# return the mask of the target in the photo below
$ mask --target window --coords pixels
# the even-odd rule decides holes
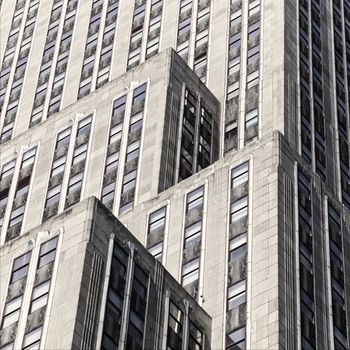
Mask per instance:
[[[199,188],[191,192],[187,195],[187,199],[186,212],[187,213],[191,211],[199,208],[201,209],[203,205],[203,187],[199,187]]]
[[[78,125],[75,142],[75,147],[74,147],[72,163],[70,171],[70,175],[68,184],[67,195],[65,203],[65,208],[66,208],[80,201],[80,199],[83,182],[88,149],[91,130],[92,115],[91,115],[81,120]]]
[[[312,223],[311,196],[311,183],[308,177],[300,169],[298,172],[298,191],[299,213],[299,250],[300,272],[300,297],[301,301],[300,305],[301,321],[301,328],[302,346],[309,349],[313,349],[315,342],[314,301],[314,288],[313,255],[313,244]]]
[[[78,99],[83,97],[90,93],[91,87],[91,79],[94,65],[97,46],[97,39],[100,28],[102,9],[103,5],[98,1],[93,1],[91,11],[87,36],[86,41],[83,65],[80,80],[78,95]]]
[[[2,329],[3,329],[14,323],[18,321],[19,317],[22,300],[22,297],[17,297],[17,298],[5,304],[4,317],[3,315]]]
[[[67,128],[58,134],[52,163],[50,176],[44,209],[43,220],[46,220],[57,213],[60,197],[62,186],[63,179],[67,157],[71,133],[71,128]]]
[[[29,266],[31,255],[31,251],[15,259],[13,265],[11,278],[10,283],[11,284],[22,278],[26,277],[28,273]]]
[[[142,122],[146,95],[146,88],[147,84],[143,84],[134,90],[131,111],[131,115],[128,136],[128,141],[124,169],[123,182],[119,213],[120,214],[132,208],[134,200],[137,174],[138,163],[141,141]]]
[[[231,187],[233,188],[237,187],[242,184],[246,183],[248,180],[248,163],[245,163],[240,166],[236,167],[232,170],[231,183]]]
[[[58,241],[58,236],[57,236],[41,244],[38,260],[37,267],[37,276],[42,276],[35,280],[32,292],[27,323],[31,326],[26,328],[23,340],[23,349],[35,349],[39,348],[43,326],[45,318],[51,281],[51,274],[43,274],[38,272],[50,268],[49,264],[53,264],[55,259]]]
[[[100,87],[108,81],[109,79],[110,66],[112,58],[113,44],[115,32],[116,23],[118,12],[118,2],[110,0],[108,4],[105,21],[105,26],[103,35],[102,44],[97,76],[96,88]]]
[[[6,241],[17,237],[20,233],[28,195],[32,172],[36,154],[36,147],[34,147],[23,154],[20,170],[16,187],[16,190],[11,211],[9,225],[7,231]]]
[[[182,285],[185,287],[193,283],[198,281],[199,277],[199,260],[198,258],[194,260],[193,260],[188,263],[183,265],[182,274]],[[197,288],[195,289],[198,289],[198,285]],[[196,294],[195,297],[197,297]]]
[[[118,346],[120,331],[121,319],[123,307],[126,277],[128,262],[128,255],[116,242],[113,251],[112,263],[111,268],[106,307],[103,332],[102,345],[102,349],[109,350],[112,348],[116,349]]]
[[[128,327],[127,342],[126,346],[132,348],[142,348],[144,327],[145,314],[147,301],[148,277],[139,266],[135,263],[134,270],[134,278],[133,282],[131,295],[130,314]]]
[[[158,53],[161,29],[162,9],[163,3],[162,5],[162,0],[157,0],[152,2],[151,6],[149,24],[147,41],[146,48],[146,59],[147,59],[154,55]]]
[[[20,45],[20,49],[16,64],[16,68],[13,83],[12,81],[11,91],[7,107],[5,119],[0,136],[0,143],[4,143],[12,138],[14,124],[17,113],[17,108],[21,94],[23,82],[23,78],[26,72],[27,63],[32,39],[32,34],[36,21],[38,2],[30,3],[27,16],[25,20],[23,36]],[[13,39],[18,39],[18,36],[19,27],[22,22],[23,12],[23,8],[19,11],[17,10],[12,23],[6,51],[4,56],[3,69],[9,67],[12,63],[16,41]],[[16,27],[18,30],[13,31]],[[13,36],[14,33],[16,37]]]
[[[249,163],[245,162],[231,170],[230,195],[230,222],[228,248],[229,252],[228,257],[227,303],[226,310],[227,314],[226,319],[226,349],[238,348],[245,347],[245,330],[246,308],[246,289],[247,267],[247,258],[248,198]]]
[[[244,327],[241,328],[236,330],[226,336],[226,348],[229,349],[235,349],[235,347],[238,349],[245,349],[246,347],[245,338],[246,340],[246,328]]]
[[[0,182],[1,186],[0,197],[0,232],[3,224],[3,219],[5,215],[6,207],[7,209],[8,198],[10,187],[11,186],[13,177],[16,160],[14,159],[4,164],[1,169]]]
[[[182,284],[188,293],[192,295],[192,297],[197,298],[199,283],[199,271],[200,265],[202,224],[204,197],[204,185],[187,194],[186,199],[186,211],[184,235],[183,257],[182,268]]]
[[[189,323],[189,332],[188,349],[191,350],[202,350],[204,346],[204,336],[202,331],[198,329],[198,328],[191,320]]]
[[[11,272],[10,283],[9,289],[14,284],[18,285],[22,280],[22,287],[19,292],[13,296],[9,292],[7,296],[2,319],[1,324],[1,329],[4,329],[8,327],[15,327],[15,324],[18,322],[21,310],[22,301],[26,283],[32,251],[30,251],[14,259]]]
[[[114,200],[115,186],[115,181],[117,177],[118,166],[120,145],[122,136],[122,132],[123,124],[125,114],[126,94],[113,102],[113,108],[108,142],[108,146],[105,166],[103,183],[101,201],[110,209],[112,209]]]
[[[42,323],[35,324],[35,315],[39,313],[41,318],[45,317],[48,300],[51,281],[51,277],[44,279],[40,278],[35,281],[32,293],[29,311],[28,320],[31,319],[33,324],[29,328],[26,328],[23,343],[23,349],[29,349],[38,348],[40,343],[41,336],[43,325]],[[54,261],[55,257],[58,240],[58,236],[57,236],[42,244],[40,248],[38,264],[37,267],[37,271],[43,268]]]
[[[212,114],[205,105],[204,99],[200,99],[200,103],[198,103],[198,98],[196,94],[187,89],[185,90],[185,98],[183,112],[183,120],[179,162],[180,162],[178,181],[181,181],[191,176],[194,172],[202,170],[212,163],[212,151],[213,118]]]
[[[336,81],[336,95],[337,108],[339,157],[341,178],[342,202],[350,209],[350,180],[349,176],[350,170],[349,157],[348,128],[348,118],[345,104],[346,96],[344,83],[346,74],[349,81],[350,72],[349,65],[345,64],[349,62],[350,54],[349,47],[343,44],[343,37],[348,37],[349,31],[349,23],[348,19],[349,9],[348,5],[344,3],[344,7],[342,9],[341,2],[334,2],[333,7],[334,29],[333,27],[334,37],[335,67]],[[321,40],[320,19],[320,13],[319,6],[314,6],[313,11],[313,17],[317,18],[317,24],[313,30],[313,60],[322,64]],[[321,174],[325,175],[324,163],[325,159],[323,152],[323,146],[316,148],[316,163],[317,169]],[[321,83],[317,83],[318,88],[314,90],[314,94],[315,100],[322,104],[323,91]],[[313,80],[322,82],[322,78],[314,74]],[[347,62],[344,62],[344,54],[346,50]],[[324,129],[320,134],[324,135]],[[345,27],[342,25],[345,21]],[[323,119],[321,115],[319,119]],[[317,130],[317,123],[315,129]]]
[[[40,327],[35,329],[29,333],[25,334],[23,344],[23,349],[26,350],[39,348],[42,330],[42,327]]]
[[[60,18],[62,11],[62,6],[58,6],[58,7],[53,4],[51,12],[49,25],[46,37],[46,40],[44,52],[41,64],[39,76],[37,84],[36,93],[32,110],[30,122],[30,127],[35,125],[41,122],[43,116],[44,110],[44,105],[46,97],[47,89],[47,82],[49,79],[53,58],[56,42],[58,31],[58,19]]]
[[[207,62],[208,46],[209,34],[210,12],[210,1],[206,2],[199,2],[198,5],[197,19],[196,28],[196,39],[195,43],[194,64],[194,70],[198,77],[204,82],[206,81]]]
[[[29,313],[30,312],[31,313],[41,308],[47,304],[50,283],[51,282],[47,281],[35,288],[33,290],[31,305]]]
[[[197,111],[197,97],[187,89],[185,95],[185,102],[183,116],[183,124],[181,144],[180,153],[180,158],[179,181],[180,181],[192,175],[196,166],[196,162],[194,158],[194,152],[196,141],[196,133]]]
[[[176,350],[177,349],[181,349],[182,346],[183,332],[184,312],[172,301],[170,301],[169,308],[168,330],[167,335],[167,349],[171,350],[172,349]]]
[[[60,44],[58,61],[56,62],[56,66],[54,79],[54,83],[52,88],[51,95],[49,103],[48,116],[59,111],[60,107],[62,94],[63,90],[63,86],[65,81],[65,75],[66,71],[65,67],[68,60],[68,56],[70,51],[70,47],[72,39],[74,23],[75,19],[75,11],[73,15],[71,15],[68,13],[66,14],[64,24],[64,30],[62,35]]]
[[[58,239],[58,237],[56,237],[41,245],[41,246],[38,264],[38,269],[45,265],[46,265],[52,262],[55,258],[56,250]]]
[[[156,259],[160,261],[162,260],[163,242],[165,230],[166,214],[166,207],[157,210],[149,215],[148,227],[147,238],[147,247],[149,251]]]
[[[334,342],[336,347],[340,349],[346,348],[347,338],[348,338],[346,328],[347,319],[345,295],[344,265],[342,257],[343,257],[342,231],[341,222],[342,222],[341,217],[337,210],[328,202],[328,222],[330,254],[329,259],[330,259],[331,281],[331,291],[333,314],[333,322]]]
[[[177,40],[177,47],[176,49],[179,55],[186,61],[188,60],[189,43],[190,37],[191,27],[192,5],[192,0],[181,0],[180,4],[179,17],[178,29]]]
[[[145,15],[145,6],[146,0],[140,1],[135,1],[134,6],[134,10],[132,28],[130,41],[127,68],[128,69],[134,68],[136,66],[140,63],[140,59],[141,47],[143,32],[143,27]]]
[[[213,119],[211,114],[203,107],[201,107],[201,112],[199,129],[198,162],[198,170],[204,169],[206,167],[211,164],[212,144],[212,127]]]
[[[241,38],[242,18],[241,13],[242,1],[232,1],[230,11],[230,22],[229,26],[230,34],[228,42],[229,49],[228,56],[227,88],[226,93],[226,109],[225,124],[224,147],[224,152],[226,153],[238,147],[238,139],[237,141],[238,134],[239,104],[240,82],[240,68]]]

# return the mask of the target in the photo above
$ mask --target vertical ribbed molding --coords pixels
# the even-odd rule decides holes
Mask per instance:
[[[337,76],[335,64],[335,53],[333,48],[334,46],[334,35],[330,34],[330,51],[329,58],[331,66],[330,73],[331,80],[332,84],[331,95],[330,99],[332,104],[332,118],[331,122],[334,129],[334,133],[332,141],[334,145],[334,158],[333,163],[334,173],[334,183],[336,191],[337,199],[341,202],[341,187],[340,168],[339,145],[338,123],[338,119],[335,112],[337,107],[337,95],[335,89],[336,76]],[[330,21],[330,25],[334,30],[333,2],[333,1],[331,0],[329,6]]]
[[[169,320],[170,299],[171,294],[169,290],[167,290],[165,291],[164,302],[164,309],[163,316],[164,314],[163,324],[163,328],[162,339],[161,341],[162,345],[161,349],[166,349],[167,347],[168,328]]]
[[[298,134],[298,96],[297,89],[298,83],[292,75],[288,73],[287,80],[287,112],[284,121],[285,126],[284,127],[284,133],[287,137],[288,140],[292,146],[296,149],[298,149],[298,139],[299,141]]]
[[[251,321],[252,309],[252,271],[253,231],[253,189],[253,173],[254,159],[251,154],[248,163],[248,221],[247,241],[248,247],[247,245],[246,280],[246,348],[251,348],[251,337],[252,325]],[[230,198],[233,199],[233,196]]]
[[[175,174],[174,179],[175,183],[179,182],[180,164],[181,145],[182,139],[182,133],[178,132],[177,135],[176,141],[176,145],[175,166]],[[186,90],[186,86],[183,82],[182,87],[182,93],[181,100],[179,108],[180,108],[180,116],[184,116],[185,106]],[[183,126],[184,119],[183,117],[179,117],[178,130],[182,130]]]
[[[301,330],[300,323],[301,325],[300,317],[301,319],[300,312],[300,281],[299,277],[300,275],[300,271],[299,264],[300,260],[298,252],[299,250],[299,222],[298,211],[299,213],[298,204],[298,164],[296,161],[294,164],[294,225],[295,229],[294,232],[295,243],[294,241],[295,257],[295,263],[294,268],[295,272],[296,290],[295,294],[296,296],[296,327],[297,349],[301,349],[301,333],[300,328]]]
[[[94,250],[92,265],[90,273],[88,292],[86,303],[86,309],[83,327],[81,345],[81,350],[88,350],[93,348],[93,344],[94,326],[96,318],[97,305],[99,293],[101,282],[101,275],[103,267],[103,261],[101,256]]]
[[[183,303],[185,312],[183,332],[183,350],[185,350],[189,348],[189,310],[190,312],[189,306],[190,308],[189,301],[185,299],[184,298]]]
[[[153,280],[156,292],[156,300],[163,301],[163,296],[164,292],[163,288],[164,274],[164,269],[160,262],[156,261],[155,266],[154,274],[153,276],[154,280]],[[157,302],[156,305],[156,320],[155,318],[156,323],[153,346],[152,349],[156,349],[160,348],[161,330],[161,324],[164,328],[165,324],[165,318],[162,319],[162,314],[163,302]],[[164,312],[163,315],[167,315]]]
[[[326,248],[327,274],[328,282],[327,286],[328,318],[328,326],[329,334],[328,343],[331,350],[336,349],[349,349],[349,325],[347,321],[349,315],[347,312],[349,301],[347,298],[349,294],[347,292],[348,285],[347,281],[349,274],[347,274],[348,270],[346,255],[349,250],[347,243],[348,232],[346,232],[346,223],[342,217],[341,208],[331,202],[325,200],[324,207],[324,216],[327,224],[326,229],[325,242]],[[344,209],[343,214],[348,215]]]
[[[315,263],[315,259],[321,257],[319,242],[316,242],[315,233],[319,227],[315,225],[319,219],[319,209],[311,199],[316,197],[316,191],[311,177],[296,165],[296,177],[295,181],[297,189],[296,193],[297,197],[296,217],[298,218],[298,225],[296,229],[296,250],[298,258],[296,259],[298,262],[296,267],[297,271],[298,297],[298,322],[300,318],[298,326],[299,343],[298,347],[312,349],[316,349],[316,341],[321,345],[321,340],[316,334],[316,329],[321,329],[321,312],[317,310],[317,306],[322,307],[322,302],[320,299],[320,294],[316,287],[320,288],[320,281],[323,277],[323,273]],[[317,261],[322,264],[322,259]],[[320,274],[318,277],[317,272]]]
[[[316,342],[315,349],[325,349],[327,345],[326,309],[326,295],[325,291],[326,287],[325,262],[325,244],[324,235],[325,227],[322,212],[322,195],[321,195],[323,183],[320,181],[320,177],[316,176],[313,180],[311,177],[311,188],[312,222],[313,230],[312,234],[313,240],[313,266],[315,317],[314,323],[315,323]]]
[[[330,350],[334,350],[334,343],[333,341],[334,335],[332,323],[333,318],[332,301],[332,291],[330,258],[329,225],[329,221],[328,217],[329,213],[328,208],[328,196],[323,197],[323,216],[325,224],[324,236],[325,244],[325,260],[326,288],[326,299],[327,307],[325,311],[326,317],[327,326],[328,334],[329,335],[327,345]]]
[[[134,271],[134,267],[135,247],[133,243],[127,242],[127,247],[129,251],[128,262],[128,266],[126,275],[125,288],[124,299],[123,310],[121,320],[121,324],[119,344],[118,349],[125,349],[127,341],[127,335],[128,327],[130,312],[131,296]]]
[[[324,80],[322,68],[325,64],[323,58],[323,49],[322,42],[325,41],[323,37],[323,31],[324,22],[322,18],[322,4],[317,2],[300,1],[298,13],[299,49],[299,60],[298,64],[299,72],[299,81],[301,112],[301,123],[300,127],[301,135],[301,154],[304,159],[312,165],[313,171],[316,171],[323,180],[326,176],[326,161],[325,154],[326,142],[325,119],[323,85]]]
[[[158,193],[162,192],[176,183],[176,174],[178,174],[178,170],[176,170],[176,157],[178,134],[179,136],[177,125],[179,124],[180,114],[182,115],[181,110],[181,97],[180,97],[168,88],[168,98],[170,95],[170,102],[167,103],[166,110],[170,112],[165,114],[170,117],[167,117],[164,122],[164,133],[162,149],[162,165],[160,168],[160,172],[158,189]]]
[[[350,8],[346,1],[333,1],[333,23],[334,45],[335,86],[336,88],[336,125],[337,129],[336,134],[338,138],[338,156],[341,192],[341,200],[349,209],[350,207],[350,126],[349,108],[348,87],[348,82],[350,75],[347,59],[349,60],[350,51],[347,47],[347,41],[345,38],[349,29],[349,24],[347,19]]]
[[[294,248],[295,240],[293,235],[294,229],[294,189],[292,180],[285,173],[283,179],[285,196],[284,207],[284,235],[283,239],[284,249],[285,283],[284,301],[285,307],[285,322],[286,336],[285,345],[287,349],[296,349],[296,325],[295,292],[295,275]]]
[[[299,33],[298,42],[299,61],[298,59],[300,104],[300,154],[312,167],[313,171],[317,171],[324,180],[326,172],[325,147],[325,125],[323,104],[322,67],[323,63],[321,39],[321,10],[320,5],[315,2],[299,1],[298,16],[298,29]]]
[[[346,325],[348,337],[347,338],[348,349],[350,349],[350,322],[349,324],[350,316],[350,217],[348,209],[344,208],[342,215],[342,232],[343,254],[343,264],[345,271],[345,277],[344,275],[345,283],[345,296],[347,296],[345,300],[345,306],[347,314],[347,320]]]
[[[102,289],[101,305],[100,310],[99,321],[96,340],[96,347],[99,347],[101,343],[102,339],[104,322],[106,306],[107,297],[108,293],[108,288],[111,272],[111,268],[113,253],[114,242],[115,236],[112,232],[110,236],[106,263],[105,272]]]
[[[311,34],[312,42],[311,59],[312,63],[311,67],[312,79],[312,87],[313,91],[312,100],[313,132],[313,145],[315,170],[324,181],[327,173],[326,168],[326,157],[325,153],[326,149],[326,132],[325,127],[326,123],[325,119],[324,100],[324,83],[325,81],[321,67],[325,66],[324,59],[324,45],[321,44],[326,41],[323,35],[323,27],[326,23],[322,20],[323,12],[323,2],[318,3],[314,2],[311,8],[311,15],[312,21]]]
[[[295,148],[301,155],[301,147],[302,149],[301,140],[301,95],[300,84],[301,78],[299,73],[300,71],[300,49],[301,51],[300,42],[300,27],[297,23],[296,28],[297,32],[296,33],[296,51],[297,59],[296,68],[297,66],[296,83],[297,84],[296,89],[296,136],[295,134],[296,142]],[[299,0],[297,5],[296,3],[296,20],[298,24],[300,20]],[[286,115],[287,119],[289,118],[289,114]]]

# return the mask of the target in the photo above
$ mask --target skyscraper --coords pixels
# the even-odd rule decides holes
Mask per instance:
[[[1,165],[0,192],[1,256],[11,260],[17,258],[12,247],[30,237],[30,230],[69,214],[81,200],[94,195],[107,207],[170,273],[210,316],[212,329],[210,345],[203,342],[191,348],[187,340],[167,344],[165,331],[157,347],[202,349],[209,346],[215,349],[350,349],[350,275],[350,95],[350,4],[345,0],[167,0],[5,1],[1,5],[1,24],[0,147]],[[6,315],[6,282],[1,284],[2,315]],[[103,316],[100,326],[89,330],[94,338],[103,328]],[[9,265],[0,277],[7,282],[11,272]],[[92,342],[97,349],[101,346],[101,337]],[[143,341],[136,349],[150,347]],[[97,308],[101,314],[104,303],[100,301]],[[121,331],[126,338],[129,325]]]

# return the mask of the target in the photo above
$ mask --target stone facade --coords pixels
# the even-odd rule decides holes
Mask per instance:
[[[5,243],[7,223],[10,218],[12,196],[15,196],[17,174],[21,165],[21,157],[29,149],[37,147],[36,157],[31,172],[30,188],[26,200],[34,205],[27,205],[21,228],[22,233],[37,225],[45,219],[44,211],[45,199],[49,190],[49,182],[55,162],[54,156],[57,152],[56,145],[59,133],[70,128],[71,132],[69,147],[66,151],[66,162],[73,158],[71,170],[74,166],[74,143],[74,137],[79,127],[79,122],[88,116],[92,116],[91,127],[81,189],[80,198],[94,196],[101,198],[106,178],[107,158],[110,154],[111,138],[111,132],[114,119],[119,117],[114,112],[113,103],[123,96],[127,96],[124,118],[117,126],[122,126],[118,149],[113,153],[117,155],[117,169],[113,180],[115,184],[114,201],[110,207],[118,215],[123,183],[123,176],[128,164],[127,155],[129,143],[133,142],[131,129],[132,117],[133,91],[142,84],[147,83],[146,99],[143,106],[143,121],[140,132],[139,160],[134,167],[137,172],[134,205],[156,196],[158,192],[172,185],[178,181],[180,150],[179,138],[181,134],[185,87],[196,92],[212,115],[212,147],[211,162],[215,161],[219,154],[219,104],[217,100],[172,50],[169,49],[128,73],[59,113],[55,118],[51,118],[2,146],[1,151],[2,165],[17,160],[12,181],[3,180],[3,190],[7,190],[7,201],[2,208],[3,223],[2,228],[3,232],[1,241]],[[71,171],[68,165],[62,175],[61,194],[65,193]],[[56,213],[62,211],[65,198],[62,194]]]
[[[129,253],[130,280],[132,284],[132,272],[136,265],[141,266],[148,279],[147,286],[146,311],[143,341],[144,348],[162,348],[167,341],[167,330],[170,300],[184,313],[183,324],[183,340],[187,345],[192,334],[187,330],[191,321],[202,334],[203,347],[210,348],[211,319],[169,274],[101,203],[92,197],[76,205],[67,211],[49,220],[43,225],[33,229],[17,240],[15,245],[4,245],[1,249],[1,280],[6,282],[1,284],[1,296],[7,296],[7,283],[14,259],[30,250],[32,254],[22,303],[28,307],[22,307],[17,326],[10,337],[6,337],[6,329],[1,331],[1,347],[6,347],[11,340],[15,340],[14,348],[21,348],[23,339],[23,333],[27,334],[32,322],[34,327],[43,326],[40,347],[51,349],[85,349],[100,348],[103,331],[108,326],[105,315],[108,286],[112,283],[111,270],[113,247],[115,243]],[[33,286],[37,286],[35,272],[40,246],[54,237],[59,237],[53,268],[50,272],[51,283],[47,305],[41,319],[33,320],[27,315]],[[130,313],[130,302],[124,306],[123,320],[119,326],[125,330],[120,332],[120,337],[127,343],[127,321]]]
[[[2,1],[1,5],[0,44],[1,73],[0,108],[0,206],[1,248],[7,258],[9,249],[25,252],[19,245],[30,230],[68,215],[72,203],[93,196],[101,200],[129,229],[212,318],[211,349],[350,349],[350,287],[350,160],[349,83],[350,79],[349,4],[344,0],[325,2],[314,0],[182,0]],[[51,347],[98,347],[103,331],[94,336],[78,316],[76,328],[71,314],[69,328],[73,333],[53,342]],[[89,259],[86,281],[95,281]],[[2,278],[10,278],[9,263],[6,259]],[[6,283],[2,283],[1,303],[4,311]],[[81,279],[85,271],[81,262],[75,276]],[[22,319],[18,327],[21,340],[26,329]],[[125,327],[120,342],[121,349],[127,340]],[[206,119],[210,120],[210,137],[205,129]],[[73,220],[78,226],[85,214]],[[160,339],[156,348],[166,348]],[[81,303],[77,298],[73,304],[77,309]],[[65,175],[58,179],[62,167]],[[66,153],[64,144],[70,140]]]

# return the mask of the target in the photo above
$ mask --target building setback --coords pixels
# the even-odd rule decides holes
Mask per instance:
[[[220,109],[218,101],[173,51],[169,49],[155,57],[133,71],[129,72],[61,112],[55,118],[49,119],[2,146],[1,154],[3,162],[1,184],[3,196],[1,209],[2,229],[1,242],[5,242],[32,228],[83,198],[95,195],[117,215],[143,201],[152,198],[159,192],[218,160],[219,150],[219,119]],[[33,200],[37,205],[32,206],[27,205]],[[21,207],[23,212],[13,213]]]
[[[194,349],[199,346],[210,348],[210,318],[170,275],[104,206],[96,198],[91,197],[22,236],[13,247],[5,246],[1,249],[2,264],[1,269],[1,278],[5,283],[1,285],[1,294],[6,296],[0,345],[2,349],[18,348],[31,349],[39,347],[49,349],[89,349],[100,348],[104,349],[128,347],[133,349],[150,348],[182,347]]]
[[[186,321],[191,319],[186,301],[176,313],[186,315],[183,326],[175,323],[175,329],[183,328],[181,346],[177,336],[169,337],[159,324],[155,328],[152,345],[138,342],[139,336],[134,331],[134,345],[127,344],[132,322],[106,339],[104,331],[108,318],[98,324],[89,315],[89,326],[83,327],[77,313],[77,324],[71,327],[79,336],[60,334],[61,341],[83,348],[127,349],[131,346],[147,349],[271,349],[350,350],[350,154],[350,4],[345,0],[93,0],[86,1],[70,0],[6,0],[1,2],[0,73],[0,223],[1,271],[1,342],[8,331],[5,326],[8,282],[23,242],[85,204],[97,215],[108,216],[102,205],[87,197],[95,196],[112,212],[184,288],[175,291],[191,303],[203,322],[198,326],[203,335],[203,344],[191,343]],[[16,346],[23,346],[25,317],[32,302],[28,298],[21,308]],[[104,315],[105,300],[91,300],[90,305]],[[43,349],[50,336],[49,321],[42,320],[46,338],[38,346]],[[89,262],[87,283],[95,284],[94,269]],[[130,296],[125,288],[123,310]],[[121,253],[117,266],[126,266]],[[104,262],[109,256],[106,250],[100,254]],[[115,222],[112,216],[98,221]],[[141,327],[144,335],[148,325],[145,321]],[[109,236],[101,244],[108,247]],[[209,320],[201,308],[211,317],[211,332]]]

